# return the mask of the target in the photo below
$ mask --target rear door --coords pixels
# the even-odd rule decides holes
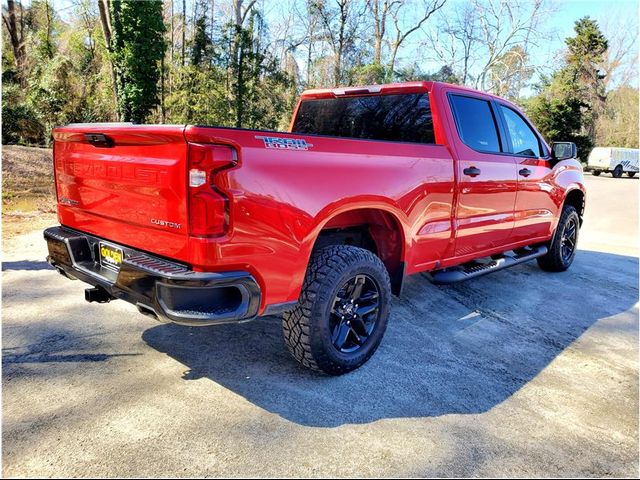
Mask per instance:
[[[517,166],[518,178],[518,183],[514,216],[514,229],[512,235],[513,241],[525,241],[531,239],[545,238],[551,235],[555,217],[559,211],[553,197],[555,190],[552,180],[551,160],[549,151],[527,119],[512,106],[502,103],[498,103],[498,110],[503,121],[506,133],[508,148]]]
[[[456,150],[458,159],[456,163],[457,185],[457,197],[455,257],[475,254],[507,243],[514,225],[514,208],[517,186],[517,173],[514,159],[507,151],[506,144],[500,134],[499,120],[491,97],[452,90],[447,95],[452,115],[452,143]]]

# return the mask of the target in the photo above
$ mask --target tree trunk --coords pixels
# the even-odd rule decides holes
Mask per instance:
[[[51,40],[52,20],[52,13],[50,5],[48,0],[46,0],[45,4],[46,22],[47,20],[46,29],[46,51],[47,55],[50,60],[53,58],[54,54],[53,48]]]
[[[186,0],[183,0],[182,23],[182,34],[181,57],[181,63],[183,67],[185,64],[185,55],[186,33]]]
[[[161,111],[161,123],[165,124],[165,60],[164,55],[161,59],[161,105],[160,103]]]
[[[340,16],[340,22],[338,35],[337,48],[335,52],[334,73],[334,86],[340,85],[342,78],[342,64],[345,45],[345,31],[348,18],[348,0],[342,0],[339,2]]]
[[[111,56],[112,54],[112,45],[111,41],[112,35],[109,0],[98,0],[98,6],[101,23],[106,46],[109,53],[109,61],[114,103],[116,110],[116,116],[119,121],[118,96],[118,91],[115,72]]]
[[[380,65],[382,61],[382,48],[386,31],[386,21],[389,4],[387,0],[384,0],[382,8],[382,12],[380,12],[380,0],[372,0],[369,5],[374,18],[374,49],[373,58],[374,64]]]
[[[170,41],[171,42],[170,55],[171,65],[173,65],[174,59],[174,0],[171,0],[170,7],[170,13],[171,21],[170,26],[171,24]]]
[[[396,59],[399,46],[398,42],[394,45],[392,49],[390,58],[388,71],[387,76],[387,81],[393,81],[394,72]]]
[[[310,38],[307,53],[307,60],[306,79],[306,83],[305,87],[309,89],[311,75],[312,53],[312,41]]]
[[[7,28],[14,56],[16,70],[20,85],[24,88],[26,85],[26,80],[24,71],[26,55],[22,21],[20,23],[20,27],[18,27],[16,16],[16,6],[14,0],[7,0],[7,6],[8,18],[3,15],[3,19]],[[21,13],[22,11],[22,5],[20,4]]]

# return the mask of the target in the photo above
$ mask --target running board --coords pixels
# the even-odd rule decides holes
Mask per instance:
[[[527,247],[507,252],[484,259],[480,259],[457,266],[428,273],[426,275],[434,284],[443,284],[456,283],[510,267],[545,255],[548,251],[547,247],[543,246],[537,247]]]

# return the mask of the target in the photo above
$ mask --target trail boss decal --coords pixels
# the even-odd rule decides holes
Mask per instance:
[[[285,138],[279,137],[259,136],[255,136],[256,139],[260,139],[264,141],[265,148],[274,149],[303,150],[307,150],[314,145],[307,143],[305,139]]]

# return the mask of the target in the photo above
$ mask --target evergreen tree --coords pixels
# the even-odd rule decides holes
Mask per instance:
[[[538,96],[527,103],[526,108],[531,119],[548,141],[572,141],[577,144],[579,157],[585,161],[595,141],[595,128],[597,116],[603,109],[606,98],[601,75],[597,67],[607,49],[607,41],[595,21],[586,16],[575,23],[575,36],[565,39],[568,48],[565,58],[565,65],[548,79],[543,79]]]
[[[585,113],[585,122],[584,129],[591,140],[595,142],[596,136],[595,128],[597,119],[604,109],[606,98],[606,93],[604,88],[603,75],[597,66],[603,61],[608,43],[596,22],[588,17],[584,17],[575,23],[574,29],[576,33],[575,37],[568,38],[566,42],[568,49],[566,70],[565,74],[567,83],[573,90],[574,95],[584,100],[588,107]]]
[[[205,16],[200,16],[195,22],[195,29],[191,49],[191,65],[200,66],[207,57],[211,47],[212,43],[206,31],[207,27],[206,22],[207,20]]]

